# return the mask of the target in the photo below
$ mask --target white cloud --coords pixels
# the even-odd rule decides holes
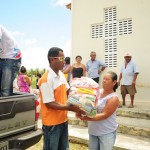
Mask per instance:
[[[33,38],[35,39],[30,39],[25,41],[25,42],[27,45],[31,45],[37,43],[37,39]]]
[[[28,69],[34,68],[33,69],[37,68],[41,69],[46,68],[48,68],[49,65],[47,57],[48,50],[44,48],[34,47],[36,46],[32,47],[34,46],[29,46],[27,47],[22,49],[22,65],[23,65]],[[71,55],[71,40],[67,40],[63,46],[60,47],[64,50],[64,53],[65,57],[68,56],[70,57]]]
[[[50,3],[51,1],[51,5],[56,6],[65,6],[67,4],[71,3],[71,0],[51,0]]]
[[[44,49],[36,47],[32,48],[30,47],[29,46],[26,50],[22,51],[22,65],[23,65],[28,69],[33,68],[33,69],[37,68],[41,69],[46,68],[48,67],[47,52],[48,51],[44,51]]]

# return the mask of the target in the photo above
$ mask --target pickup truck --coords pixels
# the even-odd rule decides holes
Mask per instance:
[[[15,93],[11,96],[7,97],[0,97],[0,150],[24,150],[37,143],[41,139],[42,135],[43,134],[41,129],[38,129],[37,123],[39,115],[39,103],[35,95],[28,93],[21,93],[17,92],[19,93]]]

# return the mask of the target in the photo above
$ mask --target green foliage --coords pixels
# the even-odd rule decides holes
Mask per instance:
[[[30,70],[27,70],[27,75],[30,77],[36,76],[38,72],[39,73],[43,75],[45,73],[46,69],[39,70],[37,67],[35,70],[31,68]]]
[[[32,84],[31,85],[33,89],[36,89],[36,77],[34,76],[32,76],[32,80],[31,78]]]

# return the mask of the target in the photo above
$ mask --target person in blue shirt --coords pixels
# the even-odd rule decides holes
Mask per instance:
[[[91,78],[98,83],[99,83],[99,77],[102,71],[106,68],[106,64],[101,61],[97,60],[96,59],[96,52],[92,51],[90,54],[91,59],[87,61],[89,62],[86,63],[86,69],[88,73],[88,77]]]

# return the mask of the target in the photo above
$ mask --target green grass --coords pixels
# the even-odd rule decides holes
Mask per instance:
[[[31,85],[33,89],[36,89],[36,77],[34,76],[30,79],[32,80],[32,84]]]

